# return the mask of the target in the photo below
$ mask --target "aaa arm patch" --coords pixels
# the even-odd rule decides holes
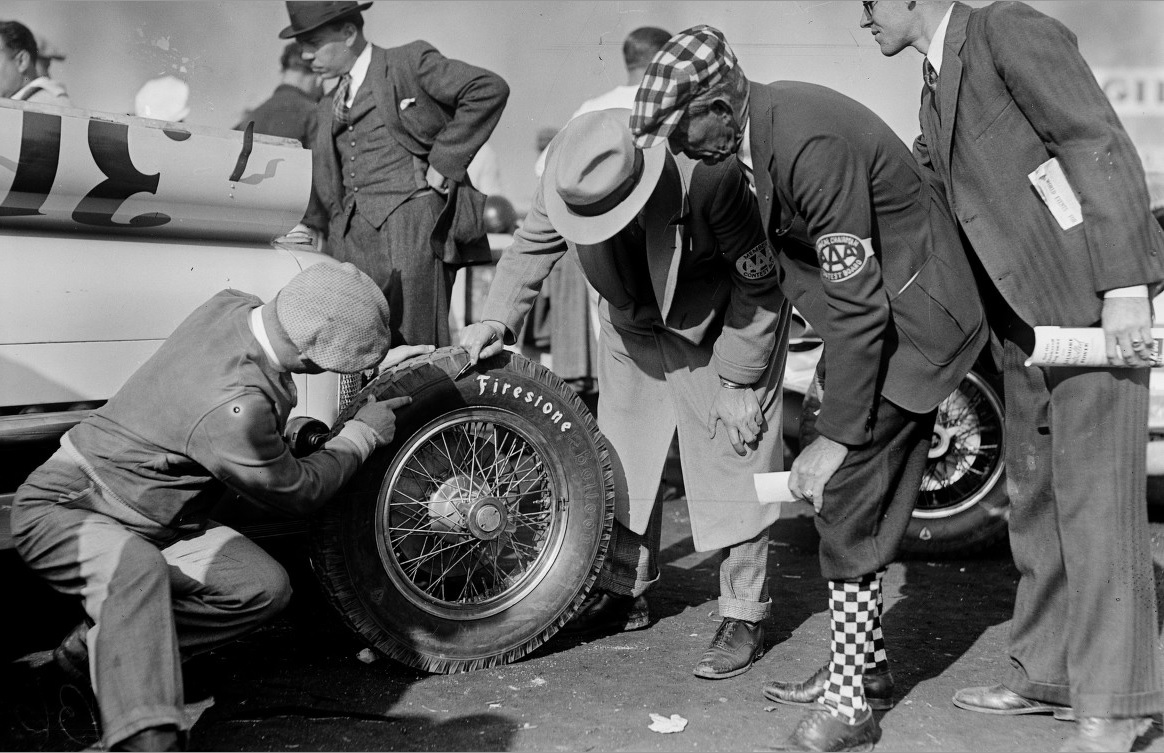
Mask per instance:
[[[843,233],[823,235],[815,242],[822,278],[831,282],[839,282],[852,278],[864,268],[868,256],[865,244],[854,235]]]
[[[761,279],[771,274],[776,269],[776,259],[773,249],[767,241],[763,241],[752,249],[738,258],[735,263],[736,268],[740,275],[749,280]]]

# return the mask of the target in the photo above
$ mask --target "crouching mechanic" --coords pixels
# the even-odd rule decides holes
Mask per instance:
[[[396,348],[385,358],[390,343],[388,306],[378,285],[350,264],[317,264],[295,276],[268,305],[251,294],[225,289],[194,311],[108,402],[63,436],[60,449],[19,488],[13,505],[12,526],[17,549],[24,561],[57,591],[81,597],[87,618],[54,653],[58,663],[78,674],[87,670],[99,704],[104,746],[114,750],[178,750],[185,744],[181,659],[238,638],[281,611],[291,595],[286,573],[278,563],[240,533],[208,519],[210,509],[228,488],[280,513],[307,514],[328,501],[374,450],[394,437],[394,409],[411,401],[404,397],[366,405],[320,450],[306,458],[293,457],[281,434],[297,396],[291,373],[357,372],[431,350],[431,346]]]
[[[881,734],[869,703],[892,704],[892,682],[881,633],[881,575],[896,553],[910,520],[926,464],[937,407],[967,373],[987,338],[983,309],[946,203],[893,131],[870,110],[831,89],[801,82],[748,83],[722,33],[710,26],[698,26],[675,35],[654,58],[637,93],[631,126],[641,149],[666,138],[674,150],[711,163],[737,158],[753,175],[762,219],[775,248],[781,289],[825,341],[817,378],[823,389],[814,438],[793,463],[789,488],[815,506],[822,575],[829,580],[832,632],[832,660],[806,682],[773,682],[763,688],[767,698],[812,708],[789,739],[784,749],[825,751],[870,750]]]
[[[788,308],[778,288],[772,254],[739,164],[703,165],[660,148],[635,150],[628,126],[629,110],[614,109],[583,114],[572,120],[548,148],[546,168],[525,222],[498,264],[482,320],[462,331],[461,342],[473,358],[499,353],[503,342],[513,343],[538,290],[556,262],[578,263],[600,296],[598,425],[615,451],[616,520],[609,550],[593,592],[564,632],[581,633],[640,629],[650,624],[646,590],[657,580],[662,506],[655,497],[670,444],[677,432],[695,550],[720,550],[720,627],[693,672],[704,679],[728,678],[748,670],[764,648],[762,624],[771,611],[767,577],[768,530],[779,510],[758,503],[752,474],[777,469],[782,461],[780,387],[786,351]]]

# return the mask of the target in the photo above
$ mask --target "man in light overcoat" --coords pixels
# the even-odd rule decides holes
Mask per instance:
[[[776,283],[774,261],[743,174],[736,165],[706,166],[658,149],[635,150],[627,125],[628,110],[608,110],[578,115],[549,146],[547,166],[525,222],[500,261],[482,320],[463,331],[462,340],[473,358],[494,354],[515,338],[541,284],[556,263],[578,263],[600,296],[599,383],[598,423],[621,462],[616,462],[616,522],[611,547],[595,590],[569,628],[578,632],[639,629],[650,624],[645,592],[659,577],[657,562],[662,505],[655,498],[669,446],[677,432],[696,551],[720,550],[720,628],[695,669],[695,675],[714,680],[744,673],[764,650],[762,622],[771,612],[767,581],[767,531],[779,509],[759,503],[752,475],[781,468],[780,388],[786,352],[788,309]]]

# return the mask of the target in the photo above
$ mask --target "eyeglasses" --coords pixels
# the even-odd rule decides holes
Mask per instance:
[[[877,0],[863,0],[862,5],[864,13],[868,15],[871,15],[876,4],[877,4]]]

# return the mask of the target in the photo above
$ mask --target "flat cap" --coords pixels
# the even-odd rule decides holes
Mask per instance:
[[[714,85],[729,71],[737,67],[737,59],[720,30],[707,25],[698,25],[676,34],[657,52],[648,66],[636,94],[630,121],[631,131],[639,148],[646,149],[667,138],[681,119],[688,104],[696,95]]]
[[[325,370],[342,373],[355,373],[374,367],[382,361],[390,346],[389,306],[382,292],[373,280],[350,263],[339,264],[320,262],[299,273],[285,285],[275,298],[275,312],[279,322],[292,342],[304,356]]]

